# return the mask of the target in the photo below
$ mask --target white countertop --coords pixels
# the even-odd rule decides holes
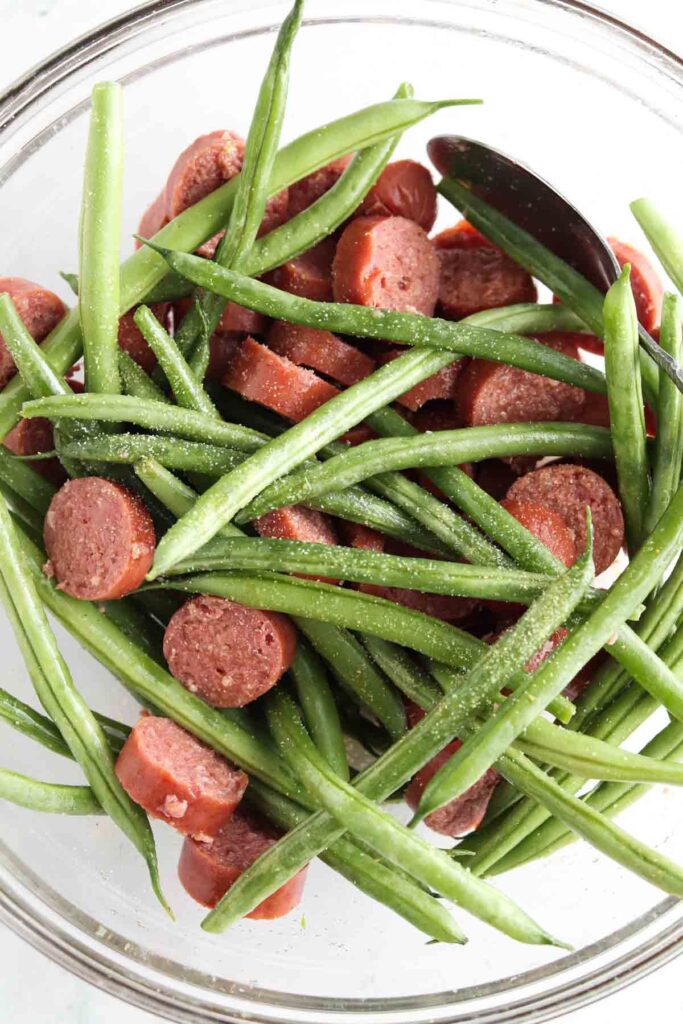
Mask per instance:
[[[3,1022],[20,1021],[24,1024],[106,1024],[155,1024],[159,1018],[121,1003],[71,975],[39,954],[0,925],[0,1018]],[[132,7],[127,0],[0,0],[0,14],[2,18],[3,59],[0,68],[0,89],[52,51],[101,22]],[[681,962],[677,961],[605,1001],[560,1018],[563,1024],[630,1024],[643,1021],[654,1011],[660,1024],[673,1024],[683,1018],[683,987],[680,983]],[[601,6],[659,39],[671,49],[680,51],[683,43],[683,17],[675,0],[603,0]]]

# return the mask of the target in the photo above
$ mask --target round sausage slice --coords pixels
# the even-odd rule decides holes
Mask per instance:
[[[397,398],[399,403],[413,412],[418,412],[428,401],[452,399],[455,393],[456,381],[465,365],[466,359],[457,359],[434,374],[419,383]],[[394,349],[379,355],[378,362],[383,365],[394,360],[405,353],[405,349]]]
[[[288,618],[278,613],[254,609],[213,595],[199,595],[189,600],[173,614],[166,628],[163,644],[163,651],[171,672],[188,690],[215,707],[241,707],[255,700],[274,686],[291,664],[296,650],[296,634]]]
[[[357,549],[383,552],[385,548],[385,537],[377,531],[364,525],[345,521],[341,521],[342,529],[346,545]]]
[[[135,310],[133,309],[121,316],[119,320],[118,335],[118,345],[125,352],[148,374],[152,372],[156,366],[156,357],[135,322],[134,317]],[[170,306],[166,303],[151,305],[150,309],[161,324],[165,325]]]
[[[54,435],[53,426],[50,420],[39,417],[29,419],[23,418],[6,436],[3,443],[8,450],[19,456],[32,456],[45,452],[54,451]],[[67,475],[58,459],[53,457],[39,460],[32,460],[27,463],[33,470],[58,487],[66,481]]]
[[[591,509],[594,534],[594,557],[596,572],[600,573],[612,564],[624,542],[624,522],[620,503],[615,493],[602,477],[588,468],[572,464],[550,464],[520,477],[510,488],[507,495],[509,499],[540,504],[559,514],[564,520],[572,533],[578,554],[584,552],[586,543],[586,505]]]
[[[292,217],[306,209],[332,187],[340,177],[352,159],[352,155],[348,154],[335,160],[294,183],[289,188],[289,216]]]
[[[510,422],[561,421],[574,421],[580,418],[587,394],[583,389],[504,364],[473,358],[455,383],[455,398],[459,416],[467,426],[479,426]],[[578,358],[578,351],[574,343],[563,338],[548,339],[547,334],[541,342],[557,351],[572,358]]]
[[[264,275],[264,280],[276,288],[295,295],[317,301],[332,301],[332,264],[337,242],[332,238],[326,238],[312,248]]]
[[[329,518],[320,511],[306,508],[300,505],[278,508],[255,520],[253,524],[260,536],[264,537],[330,545],[336,545],[338,540]],[[296,573],[297,576],[329,583],[337,583],[338,580],[319,576]]]
[[[461,222],[434,237],[433,241],[440,263],[441,271],[438,303],[440,315],[457,320],[483,310],[519,303],[535,302],[537,298],[536,288],[530,275],[465,221]]]
[[[65,306],[56,294],[26,279],[15,277],[0,277],[0,293],[8,293],[14,304],[16,311],[29,333],[38,342],[42,342],[65,315]],[[16,367],[0,333],[0,391],[16,373]]]
[[[504,508],[540,541],[566,566],[570,566],[575,562],[578,555],[574,535],[563,516],[544,505],[512,498],[507,498],[500,502]]]
[[[661,314],[664,290],[656,271],[646,256],[637,249],[612,237],[607,240],[621,268],[628,262],[631,266],[630,282],[635,302],[638,320],[650,332],[659,325]]]
[[[223,379],[223,384],[249,400],[257,402],[297,423],[339,393],[336,388],[310,371],[299,366],[249,337],[241,343]]]
[[[373,360],[358,349],[328,331],[277,320],[270,329],[267,340],[269,348],[295,363],[317,371],[344,385],[353,385],[373,372],[375,365]]]
[[[155,538],[153,523],[147,508],[139,497],[121,485],[100,477],[83,477],[68,481],[55,495],[49,506],[44,525],[44,540],[48,558],[46,572],[57,579],[58,588],[76,598],[93,601],[116,600],[135,590],[143,581],[153,561]]]
[[[335,301],[352,303],[378,308],[433,315],[439,286],[439,262],[433,247],[425,232],[414,222],[402,217],[357,217],[346,227],[338,243],[333,263],[333,293]]]
[[[142,216],[139,223],[136,234],[141,237],[147,239],[151,238],[166,225],[169,221],[166,210],[166,200],[165,191],[162,191],[153,202],[145,211]],[[139,249],[143,244],[137,237],[135,240],[135,248]]]
[[[133,728],[117,759],[115,770],[119,781],[130,797],[152,816],[163,820],[181,833],[207,839],[214,836],[228,821],[242,798],[248,783],[248,775],[231,765],[220,755],[169,719],[144,714]]]
[[[424,165],[409,159],[405,159],[388,164],[359,207],[359,214],[366,216],[400,216],[414,221],[427,232],[431,230],[436,219],[437,205],[437,194],[430,172]]]
[[[179,879],[190,896],[203,906],[214,907],[237,879],[258,857],[275,843],[282,834],[264,819],[241,807],[210,843],[189,839],[184,842],[178,866]],[[307,869],[306,866],[246,915],[250,919],[270,920],[284,916],[297,906],[302,896]]]

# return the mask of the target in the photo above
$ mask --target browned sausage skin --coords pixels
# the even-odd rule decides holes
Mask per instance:
[[[51,501],[44,523],[44,540],[48,558],[45,571],[56,578],[58,587],[75,598],[98,601],[115,600],[135,590],[143,581],[152,563],[155,547],[154,527],[147,508],[139,498],[120,484],[98,477],[83,477],[66,482]]]
[[[273,687],[292,663],[296,647],[296,634],[288,618],[278,613],[251,608],[219,597],[199,595],[186,602],[170,619],[164,635],[163,649],[170,671],[188,690],[215,707],[241,707],[255,700]]]
[[[179,880],[190,896],[205,907],[214,907],[237,879],[257,858],[277,841],[281,835],[268,821],[241,807],[210,843],[189,839],[184,842],[178,867]],[[250,919],[271,920],[284,916],[297,906],[302,896],[307,869],[306,866],[246,915]]]
[[[164,821],[183,834],[208,839],[214,836],[228,822],[246,790],[248,779],[245,773],[229,764],[224,758],[168,718],[143,715],[131,732],[118,757],[116,764],[117,777],[130,797],[151,815]]]

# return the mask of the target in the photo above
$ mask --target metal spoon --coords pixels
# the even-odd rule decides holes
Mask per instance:
[[[482,143],[459,136],[450,135],[432,138],[427,147],[430,158],[441,174],[455,178],[471,187],[473,192],[528,233],[581,274],[604,294],[617,278],[621,268],[607,243],[577,209],[548,183],[523,164]],[[640,344],[683,392],[683,370],[660,346],[643,327],[639,325]]]

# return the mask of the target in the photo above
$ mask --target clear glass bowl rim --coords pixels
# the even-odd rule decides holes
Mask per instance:
[[[379,1019],[412,1024],[420,1010],[438,1014],[433,1019],[420,1015],[420,1021],[437,1020],[442,1024],[524,1024],[545,1021],[598,1000],[637,981],[683,953],[683,915],[676,915],[678,900],[667,898],[625,927],[551,965],[471,989],[395,999],[330,999],[294,996],[253,987],[232,996],[209,985],[202,994],[200,977],[180,977],[167,969],[182,966],[159,959],[154,971],[139,961],[119,956],[105,944],[82,941],[83,931],[47,906],[39,894],[46,887],[26,871],[0,842],[0,920],[39,951],[80,978],[129,1003],[171,1020],[193,1022],[252,1022],[256,1024],[318,1024],[348,1020],[360,1024],[371,1024]],[[49,98],[59,84],[75,77],[93,62],[139,33],[158,17],[200,7],[204,0],[151,0],[96,27],[37,63],[0,94],[0,144],[4,144]],[[609,13],[579,0],[532,0],[538,7],[566,9],[618,36],[626,37],[632,46],[660,60],[683,86],[683,59],[667,47]],[[495,1006],[468,1009],[468,1002],[504,990],[511,994],[527,985],[535,989],[503,1007]],[[575,979],[558,977],[601,955],[599,967]],[[602,956],[627,941],[627,951],[611,960]],[[536,990],[536,983],[558,976],[553,988]],[[79,923],[92,926],[91,939],[97,923],[86,917]],[[631,943],[642,931],[646,935],[639,945]],[[655,923],[664,925],[653,932]]]

